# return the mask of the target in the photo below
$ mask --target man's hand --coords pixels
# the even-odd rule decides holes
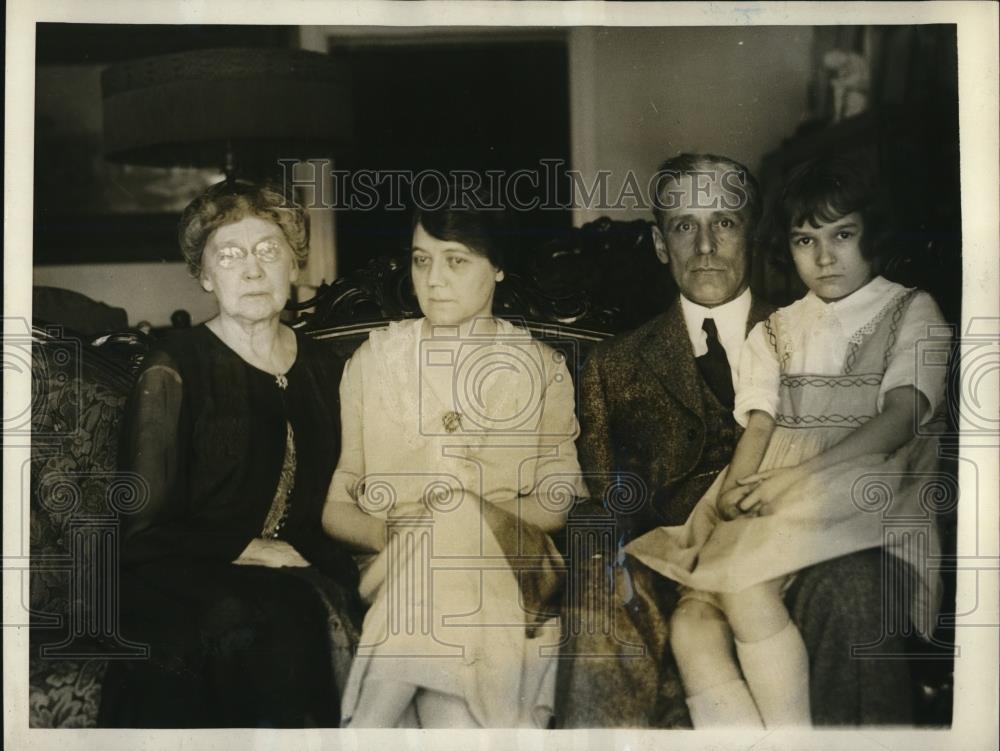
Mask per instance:
[[[779,499],[790,487],[805,480],[809,473],[799,465],[797,466],[774,469],[756,473],[737,480],[739,487],[750,488],[750,492],[737,504],[742,512],[757,515],[769,513]]]
[[[233,563],[237,565],[256,565],[274,568],[287,567],[307,567],[311,564],[302,557],[294,547],[286,541],[273,539],[255,538],[248,545],[240,555]]]
[[[751,485],[738,485],[720,494],[717,499],[716,503],[716,507],[719,514],[724,520],[729,521],[747,513],[740,508],[740,502],[753,491],[755,486]]]

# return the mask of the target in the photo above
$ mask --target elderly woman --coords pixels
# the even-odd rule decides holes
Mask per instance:
[[[335,389],[343,362],[280,322],[280,315],[308,250],[306,213],[274,189],[228,180],[197,197],[182,214],[179,236],[184,256],[202,288],[217,298],[219,314],[201,326],[175,332],[147,356],[128,406],[122,434],[121,465],[148,485],[148,501],[134,516],[123,518],[122,565],[122,633],[125,638],[150,645],[148,661],[113,663],[104,686],[100,722],[103,726],[172,727],[338,726],[337,662],[344,679],[350,652],[357,574],[352,558],[320,531],[320,513],[338,454],[338,406]],[[340,636],[339,650],[331,641],[333,631]]]
[[[370,606],[342,702],[343,724],[352,727],[546,727],[551,716],[559,629],[551,613],[561,581],[556,568],[561,561],[548,534],[561,528],[574,497],[584,494],[574,443],[578,431],[570,376],[562,357],[524,330],[491,315],[495,286],[504,279],[502,244],[509,236],[503,212],[448,205],[436,211],[418,211],[413,225],[411,267],[414,288],[424,318],[400,322],[373,333],[346,365],[341,385],[342,451],[324,512],[324,527],[331,536],[364,551],[360,594]]]

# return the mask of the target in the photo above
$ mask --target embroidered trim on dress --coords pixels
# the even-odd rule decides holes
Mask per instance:
[[[856,428],[870,420],[871,416],[843,415],[837,414],[815,415],[788,415],[779,413],[775,417],[775,422],[783,427],[796,428],[803,428],[820,426],[831,427]]]
[[[874,333],[881,322],[887,315],[892,314],[889,345],[886,349],[886,364],[888,360],[888,354],[895,343],[898,323],[902,316],[902,310],[905,305],[918,290],[912,288],[901,291],[893,298],[874,316],[865,324],[849,337],[848,351],[845,359],[844,374],[851,373],[856,363],[860,349],[865,340]]]
[[[769,342],[775,355],[779,355],[777,339],[770,317],[763,321],[763,326]]]
[[[783,319],[783,310],[779,309],[765,320],[765,331],[779,362],[779,369],[783,374],[792,354],[792,349],[785,333],[786,325]]]
[[[899,305],[893,310],[889,335],[885,351],[883,366],[884,370],[888,368],[889,361],[893,353],[897,339],[899,324],[909,304],[918,290],[914,289],[900,301]]]
[[[880,386],[883,379],[883,374],[878,374],[857,374],[833,376],[806,374],[780,375],[780,385],[789,388],[816,387],[825,388],[854,388],[864,386]]]
[[[286,421],[286,445],[283,463],[280,474],[277,488],[261,532],[261,537],[274,539],[278,537],[287,519],[290,507],[290,498],[294,485],[297,462],[294,434],[291,424]]]

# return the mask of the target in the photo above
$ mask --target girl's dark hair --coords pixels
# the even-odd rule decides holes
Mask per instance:
[[[789,237],[790,229],[809,223],[814,228],[856,212],[861,214],[863,225],[860,241],[861,255],[878,268],[889,254],[890,216],[887,198],[880,189],[871,170],[858,161],[839,157],[830,157],[800,164],[790,172],[779,195],[772,205],[763,224],[762,240],[769,250],[773,260],[784,266],[792,265]]]
[[[430,235],[440,240],[461,243],[474,252],[485,257],[499,270],[505,270],[508,249],[512,236],[511,219],[507,210],[495,203],[491,194],[483,190],[461,192],[451,189],[426,206],[418,205],[413,216],[412,231],[419,225]]]

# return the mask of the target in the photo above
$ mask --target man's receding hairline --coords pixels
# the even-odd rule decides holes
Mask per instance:
[[[684,178],[690,178],[710,171],[726,173],[737,173],[745,176],[749,174],[748,169],[734,161],[728,160],[711,161],[706,159],[694,164],[690,169],[678,170],[667,169],[658,171],[661,173],[660,180],[661,184],[670,181],[677,181]],[[717,173],[716,178],[722,177]]]

